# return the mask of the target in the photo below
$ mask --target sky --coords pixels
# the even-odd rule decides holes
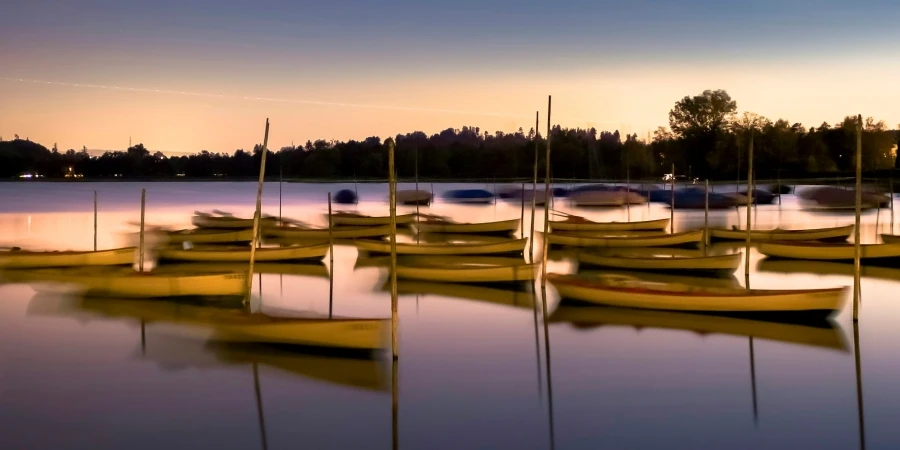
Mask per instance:
[[[454,1],[268,0],[264,2],[225,0],[136,1],[132,0],[6,0],[0,20],[0,138],[9,139],[15,135],[58,148],[125,149],[130,141],[170,154],[247,149],[262,141],[266,118],[271,121],[270,149],[317,139],[356,140],[421,130],[427,133],[469,125],[492,131],[530,130],[538,110],[541,130],[546,129],[547,99],[552,94],[552,123],[570,127],[593,127],[644,136],[668,122],[668,112],[677,100],[710,89],[726,89],[740,110],[815,126],[857,114],[883,120],[893,128],[900,122],[900,3],[896,1],[768,0],[725,2],[718,0],[562,0],[539,2],[528,0],[460,0]]]

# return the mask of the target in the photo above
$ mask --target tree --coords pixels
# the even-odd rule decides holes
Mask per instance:
[[[723,90],[706,90],[699,95],[692,97],[685,97],[676,103],[674,107],[669,113],[669,123],[673,133],[687,143],[691,150],[687,157],[689,166],[693,166],[701,177],[707,177],[707,159],[716,148],[716,140],[721,132],[726,131],[731,122],[737,108],[736,102]]]

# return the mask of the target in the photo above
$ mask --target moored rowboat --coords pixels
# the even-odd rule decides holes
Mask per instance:
[[[524,251],[527,239],[509,239],[503,242],[479,243],[442,243],[438,244],[430,243],[413,244],[409,243],[396,243],[396,250],[398,254],[413,255],[467,255],[490,254],[520,253]],[[390,243],[385,241],[365,240],[355,240],[354,243],[359,250],[377,254],[391,253]]]
[[[298,239],[309,239],[328,240],[330,237],[334,239],[352,239],[372,237],[382,237],[390,234],[391,230],[390,224],[371,227],[342,227],[332,229],[330,233],[328,229],[311,228],[301,227],[275,227],[264,230],[264,233],[269,236]]]
[[[604,277],[590,278],[574,275],[553,274],[548,274],[547,278],[557,289],[561,297],[591,303],[612,306],[647,309],[716,312],[723,313],[800,312],[831,313],[841,309],[845,300],[847,288],[788,290],[777,290],[701,288],[686,285],[653,283],[625,277]]]
[[[589,252],[581,252],[578,258],[581,265],[631,270],[693,272],[733,273],[740,264],[742,253],[712,256],[688,257],[652,256],[648,257],[632,256],[627,254],[615,255],[600,254]]]
[[[12,270],[4,271],[2,275],[5,280],[24,282],[45,282],[77,285],[87,296],[96,296],[140,298],[211,296],[240,296],[244,294],[247,274],[238,272],[191,274],[178,273],[136,272],[130,268],[124,269],[89,270],[80,269],[50,269]]]
[[[334,226],[365,226],[390,225],[390,216],[370,216],[349,212],[338,212],[331,215],[331,221]],[[398,225],[412,223],[415,219],[415,214],[396,215],[396,222]],[[329,217],[326,214],[326,222]]]
[[[815,240],[826,241],[842,241],[847,239],[853,231],[853,225],[838,227],[814,229],[790,230],[777,229],[771,230],[750,230],[750,237],[751,241],[809,241]],[[716,239],[739,240],[744,241],[747,236],[747,230],[718,228],[709,228],[710,237]]]
[[[655,220],[632,222],[596,222],[577,216],[569,216],[564,220],[551,220],[550,225],[551,229],[557,231],[632,231],[655,230],[664,230],[669,226],[669,218]]]
[[[423,190],[400,190],[396,192],[396,201],[398,204],[409,205],[423,205],[428,206],[431,202],[433,197],[431,193]]]
[[[174,243],[180,243],[187,242],[204,244],[215,243],[229,243],[248,242],[252,241],[252,229],[250,228],[233,231],[229,230],[220,230],[205,228],[196,228],[196,229],[173,231],[166,232],[169,242]]]
[[[882,241],[885,243],[894,244],[900,244],[900,236],[896,235],[888,234],[881,234]]]
[[[855,244],[847,243],[794,242],[762,242],[759,246],[759,252],[767,257],[809,260],[853,260],[855,256]],[[900,258],[900,244],[886,243],[882,244],[860,244],[860,250],[861,260],[875,260]]]
[[[654,236],[630,237],[602,237],[584,236],[573,234],[550,233],[544,236],[550,244],[583,247],[660,247],[693,244],[699,244],[703,242],[704,230],[696,230],[681,233],[677,233]]]
[[[0,268],[14,269],[29,268],[52,267],[112,266],[133,264],[136,250],[134,247],[116,249],[95,251],[37,251],[15,250],[0,251]]]
[[[208,262],[241,262],[250,260],[251,249],[246,247],[234,247],[208,246],[188,249],[174,248],[163,248],[158,251],[160,260]],[[255,250],[254,261],[264,262],[304,260],[320,260],[325,257],[330,247],[328,243],[304,246],[270,247],[259,248]]]
[[[397,266],[396,273],[398,278],[403,279],[443,282],[472,283],[493,283],[527,281],[534,280],[536,264],[521,264],[497,266],[457,265],[453,264],[429,266]]]
[[[245,219],[228,216],[196,215],[192,217],[192,224],[197,227],[207,228],[228,229],[244,229],[253,227],[253,219]],[[260,217],[260,227],[276,226],[279,219],[272,217]]]
[[[447,220],[442,220],[430,218],[410,225],[415,229],[417,233],[511,233],[518,229],[520,223],[520,219],[515,219],[491,222],[477,223],[460,223]]]

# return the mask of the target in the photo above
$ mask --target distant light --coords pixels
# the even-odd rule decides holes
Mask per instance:
[[[32,178],[32,174],[23,174],[18,177],[20,178]]]

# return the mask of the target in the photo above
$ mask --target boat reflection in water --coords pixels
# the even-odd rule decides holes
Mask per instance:
[[[440,296],[515,307],[529,309],[535,309],[535,297],[533,292],[527,291],[450,283],[427,282],[408,280],[399,280],[398,285],[398,294],[405,295]],[[382,289],[389,292],[391,288],[390,283],[386,282]]]

